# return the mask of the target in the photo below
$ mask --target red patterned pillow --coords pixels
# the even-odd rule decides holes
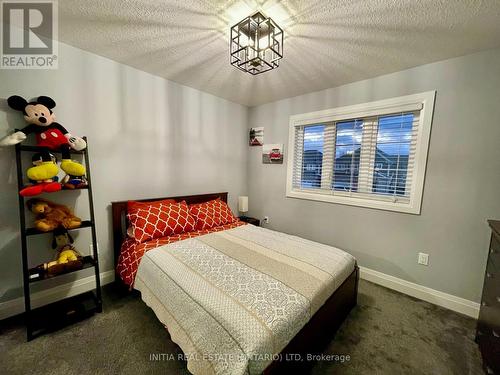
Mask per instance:
[[[209,201],[204,203],[189,205],[189,214],[196,219],[196,229],[199,230],[207,229],[235,222],[237,219],[233,214],[227,204],[219,199]]]
[[[175,199],[162,199],[164,200],[150,201],[127,201],[127,211],[129,214],[135,212],[140,208],[150,209],[148,208],[153,207],[159,208],[162,203],[165,204],[176,203]],[[127,228],[127,236],[130,238],[135,239],[134,234],[134,229],[130,224]]]
[[[163,199],[165,200],[151,201],[128,201],[127,204],[127,212],[130,213],[130,212],[139,208],[144,208],[149,206],[153,206],[158,207],[162,204],[166,204],[175,203],[177,202],[173,199]]]
[[[142,204],[136,205],[132,204],[130,211],[128,211],[128,218],[132,229],[131,231],[134,239],[139,242],[144,242],[149,240],[181,233],[193,231],[195,227],[195,219],[189,215],[189,208],[185,201],[177,203],[170,203],[163,201],[157,201],[150,204]]]

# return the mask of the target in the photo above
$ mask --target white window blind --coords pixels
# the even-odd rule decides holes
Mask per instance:
[[[355,106],[295,116],[291,118],[290,146],[291,154],[288,167],[287,196],[302,198],[393,210],[412,213],[419,213],[431,119],[435,93],[433,92]]]

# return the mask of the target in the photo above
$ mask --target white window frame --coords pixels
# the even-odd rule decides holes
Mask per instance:
[[[428,151],[436,91],[429,91],[422,93],[349,106],[342,107],[301,114],[291,116],[289,124],[289,155],[287,163],[286,197],[341,204],[415,214],[420,214],[423,193]],[[401,112],[412,111],[420,109],[416,147],[414,158],[415,166],[413,170],[413,178],[411,183],[410,196],[409,200],[403,201],[394,200],[390,198],[386,200],[370,199],[369,195],[357,194],[359,198],[348,193],[344,196],[340,194],[333,195],[314,190],[300,189],[296,191],[293,187],[293,178],[294,160],[301,155],[295,155],[295,128],[299,126],[321,124],[361,118],[374,117]]]

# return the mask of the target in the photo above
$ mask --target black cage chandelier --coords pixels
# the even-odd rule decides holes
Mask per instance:
[[[230,60],[231,64],[241,70],[249,73],[253,75],[259,74],[273,69],[279,67],[279,61],[283,56],[283,31],[271,18],[267,17],[261,12],[257,12],[252,15],[242,20],[231,28],[230,55]]]

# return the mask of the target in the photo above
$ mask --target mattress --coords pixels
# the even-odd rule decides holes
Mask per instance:
[[[183,350],[189,371],[195,374],[257,374],[262,372],[309,320],[312,316],[355,269],[355,258],[342,250],[297,237],[251,225],[243,225],[238,227],[183,240],[150,250],[143,255],[135,280],[134,288],[139,290],[145,303],[152,308],[159,319],[168,329],[172,338]]]

